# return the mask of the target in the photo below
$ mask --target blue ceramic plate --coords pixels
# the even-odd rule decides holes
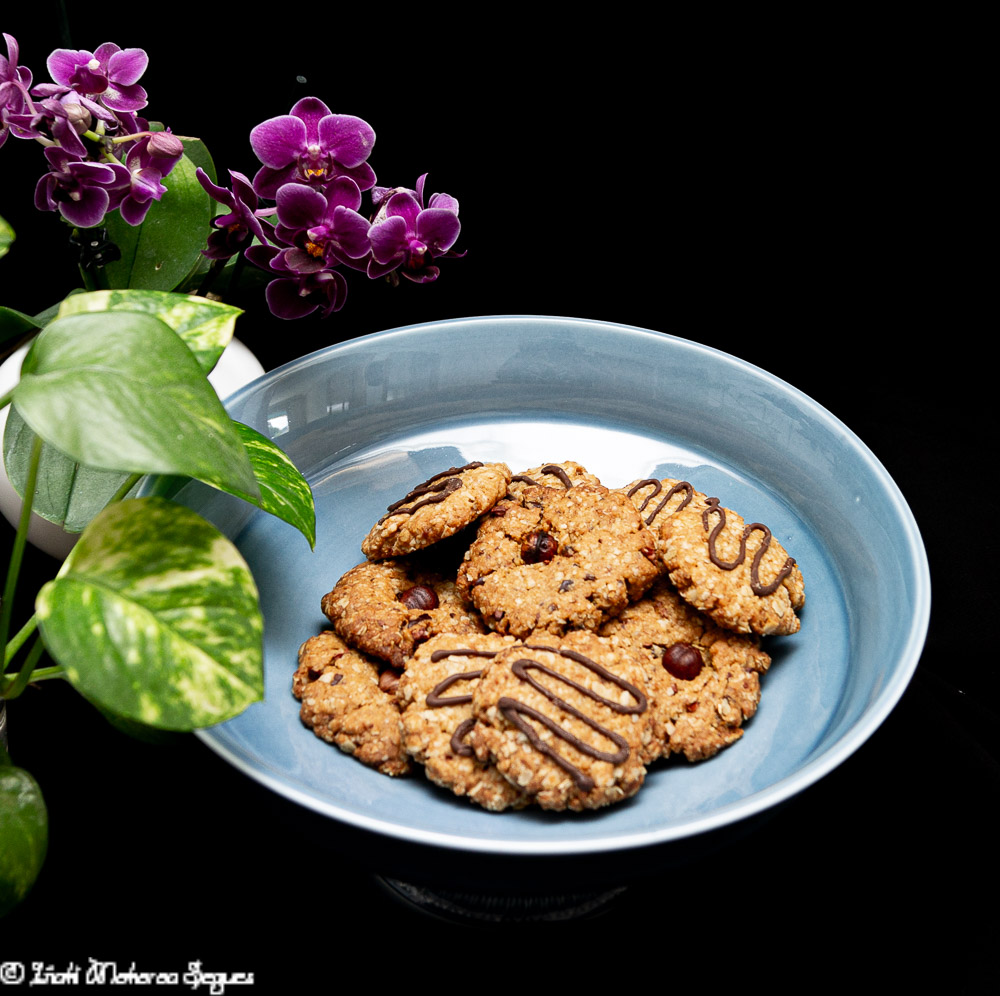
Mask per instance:
[[[234,538],[258,580],[265,619],[266,700],[231,721],[200,734],[208,745],[240,770],[298,803],[357,827],[426,844],[503,854],[564,854],[605,851],[685,838],[757,814],[804,789],[842,762],[868,738],[897,703],[916,667],[929,619],[930,587],[925,551],[911,513],[893,481],[865,445],[836,418],[794,388],[746,362],[704,346],[655,332],[591,321],[517,316],[458,320],[387,331],[316,352],[258,379],[226,401],[231,415],[277,440],[313,485],[319,531],[315,553],[292,527],[204,487],[188,486],[183,498]],[[440,469],[476,460],[506,462],[515,473],[545,462],[577,459],[610,487],[645,477],[684,478],[752,521],[764,521],[801,566],[808,594],[799,634],[766,641],[774,663],[763,679],[762,704],[740,741],[706,763],[662,762],[651,768],[643,788],[631,801],[590,814],[558,814],[533,810],[493,814],[434,786],[422,776],[394,780],[376,773],[323,742],[301,725],[290,685],[299,644],[325,626],[319,600],[346,570],[362,560],[359,543],[388,504]]]

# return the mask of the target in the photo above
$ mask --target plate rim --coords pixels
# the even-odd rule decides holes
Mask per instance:
[[[325,346],[284,363],[223,398],[227,410],[267,381],[278,380],[333,353],[357,351],[372,342],[403,334],[411,335],[451,326],[490,323],[550,323],[558,326],[583,325],[672,341],[680,347],[707,355],[750,372],[792,394],[813,416],[845,437],[891,500],[897,524],[901,525],[914,583],[914,600],[905,643],[900,651],[892,680],[883,685],[860,719],[828,749],[783,778],[739,800],[673,826],[571,840],[513,840],[415,828],[344,809],[255,765],[219,737],[226,724],[195,730],[197,738],[237,770],[293,802],[354,827],[415,844],[493,855],[569,855],[623,850],[681,841],[729,826],[772,809],[812,786],[853,755],[881,726],[902,697],[914,675],[925,644],[930,621],[931,585],[929,564],[920,529],[902,491],[874,452],[848,425],[805,392],[753,362],[711,346],[676,335],[632,325],[587,318],[523,314],[495,314],[446,319],[394,327]]]

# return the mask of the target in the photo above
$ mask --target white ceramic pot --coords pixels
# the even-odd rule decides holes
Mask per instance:
[[[223,399],[265,372],[255,355],[240,340],[232,339],[209,378],[218,395]],[[32,515],[27,539],[32,545],[62,560],[75,543],[78,534],[67,532],[57,525],[37,515]],[[17,527],[23,502],[10,482],[0,458],[0,510],[11,525]],[[0,396],[17,385],[23,360],[29,348],[26,344],[13,353],[0,367]],[[4,408],[0,413],[0,441],[6,424],[8,408]]]

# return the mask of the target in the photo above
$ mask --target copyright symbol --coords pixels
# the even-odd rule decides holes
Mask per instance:
[[[22,963],[10,961],[11,962],[0,962],[0,983],[11,985],[20,983],[24,980],[25,974],[25,969]]]

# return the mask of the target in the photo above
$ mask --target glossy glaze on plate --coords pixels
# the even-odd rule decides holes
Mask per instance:
[[[181,497],[223,528],[238,544],[258,581],[265,618],[266,701],[200,736],[235,766],[288,798],[356,826],[408,840],[491,853],[562,854],[602,851],[684,838],[761,812],[805,788],[844,760],[878,727],[903,692],[917,663],[928,623],[930,590],[925,552],[909,510],[890,477],[858,438],[813,400],[756,367],[707,347],[654,332],[584,320],[510,316],[451,321],[384,332],[317,352],[267,375],[228,399],[230,414],[278,440],[314,487],[318,516],[316,552],[291,527],[200,486],[187,487]],[[626,803],[588,814],[488,813],[416,776],[402,781],[379,775],[314,737],[301,723],[289,686],[299,644],[325,626],[319,601],[346,569],[361,561],[360,543],[371,524],[397,496],[439,470],[474,460],[506,462],[515,473],[541,462],[577,459],[612,488],[641,477],[682,477],[751,520],[763,521],[802,566],[807,598],[799,634],[766,641],[774,663],[763,679],[761,706],[738,743],[707,762],[692,765],[680,758],[652,766],[642,791]]]

